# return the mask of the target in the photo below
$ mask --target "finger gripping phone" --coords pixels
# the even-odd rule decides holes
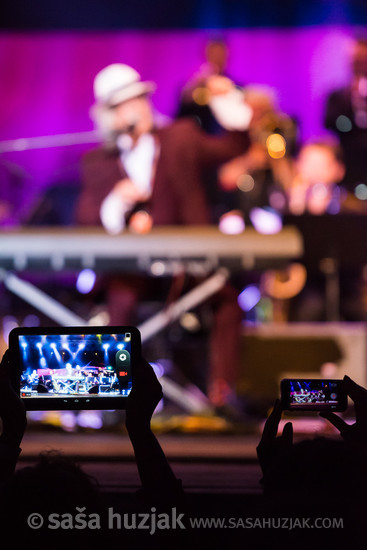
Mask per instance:
[[[139,330],[134,326],[106,327],[89,327],[62,327],[14,328],[9,335],[9,349],[14,360],[16,373],[13,377],[13,385],[23,401],[27,410],[81,410],[85,409],[104,410],[126,409],[127,399],[133,385],[134,365],[141,357],[141,340]]]
[[[283,379],[281,382],[281,399],[283,410],[300,411],[326,411],[343,412],[347,407],[347,395],[344,389],[342,380],[330,379]]]

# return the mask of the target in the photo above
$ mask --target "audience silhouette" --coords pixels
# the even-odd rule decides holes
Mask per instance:
[[[261,480],[264,498],[264,510],[279,517],[290,517],[301,522],[305,518],[311,518],[310,523],[316,520],[330,526],[333,519],[340,521],[343,528],[333,529],[329,528],[317,530],[317,539],[320,544],[322,539],[337,548],[345,548],[347,544],[357,548],[366,535],[365,517],[366,513],[367,469],[367,440],[366,436],[367,418],[367,390],[357,384],[346,375],[343,381],[346,392],[354,403],[356,420],[354,424],[349,424],[340,416],[334,413],[324,412],[319,414],[339,430],[341,438],[334,436],[309,438],[294,442],[292,422],[287,422],[278,436],[279,425],[283,411],[280,400],[276,401],[274,407],[265,424],[257,452],[263,475]],[[315,532],[310,529],[303,529],[296,547],[307,548],[315,538]]]
[[[257,452],[263,475],[261,481],[263,492],[260,512],[263,518],[272,518],[273,524],[269,530],[259,535],[238,530],[227,535],[229,541],[242,543],[254,541],[259,549],[268,547],[271,535],[274,541],[296,540],[297,548],[309,548],[311,543],[318,549],[328,542],[335,548],[345,548],[346,543],[358,549],[366,534],[365,524],[367,481],[367,390],[345,375],[343,382],[345,390],[354,403],[355,423],[351,424],[335,413],[324,412],[319,414],[337,429],[328,437],[318,437],[298,441],[294,439],[292,421],[286,422],[279,436],[278,432],[283,410],[281,401],[277,400],[265,424]],[[167,529],[159,533],[141,532],[132,529],[110,530],[107,521],[111,503],[95,479],[90,476],[76,463],[56,452],[42,453],[35,464],[22,467],[17,464],[27,423],[25,407],[13,389],[11,381],[15,367],[11,352],[6,350],[0,366],[0,414],[2,425],[0,440],[1,482],[1,513],[3,532],[8,532],[22,543],[39,542],[52,544],[55,549],[63,546],[70,540],[93,549],[107,543],[123,540],[126,548],[186,548],[202,542],[206,535],[195,533],[189,529]],[[136,366],[133,389],[130,395],[126,411],[126,428],[131,441],[141,482],[141,488],[129,504],[123,503],[125,513],[136,514],[145,512],[156,514],[173,512],[182,522],[189,509],[181,482],[175,475],[150,425],[152,416],[162,396],[162,387],[149,363],[142,359]],[[320,529],[277,529],[276,519],[297,525],[319,521]],[[37,530],[31,522],[51,517],[55,513],[60,520],[57,529],[50,529],[50,520]],[[75,517],[84,518],[84,528],[75,529]],[[339,528],[323,528],[322,520],[330,526],[333,519],[339,522]]]
[[[0,438],[1,492],[0,516],[3,529],[16,535],[18,540],[24,542],[34,541],[51,542],[53,548],[64,547],[67,541],[80,542],[84,547],[95,548],[122,537],[126,548],[154,548],[183,547],[187,544],[186,530],[181,533],[179,529],[162,530],[161,532],[139,531],[131,529],[111,529],[111,514],[115,513],[108,498],[101,489],[97,481],[86,473],[76,462],[55,451],[41,453],[35,464],[22,467],[17,463],[21,448],[21,442],[27,426],[26,413],[23,403],[13,389],[11,382],[12,371],[16,370],[11,352],[6,350],[0,366],[0,415],[3,427]],[[185,504],[181,481],[176,478],[150,426],[151,417],[162,396],[162,387],[149,363],[142,359],[135,367],[133,389],[130,395],[126,412],[126,428],[132,444],[141,481],[141,488],[136,495],[132,496],[129,503],[122,502],[117,511],[121,517],[130,513],[130,519],[125,521],[127,525],[133,525],[138,514],[151,513],[157,518],[161,513],[181,519]],[[50,514],[58,514],[58,519],[50,520]],[[39,518],[43,519],[43,525],[38,529]],[[82,514],[78,523],[76,514]]]

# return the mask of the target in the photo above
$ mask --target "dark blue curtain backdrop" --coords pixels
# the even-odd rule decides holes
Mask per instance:
[[[178,29],[260,27],[284,26],[288,27],[327,24],[352,24],[357,25],[367,23],[367,2],[363,0],[245,0],[187,0],[180,2],[169,0],[67,0],[60,1],[40,0],[20,0],[14,1],[6,0],[2,6],[2,14],[0,20],[0,28],[16,29]]]

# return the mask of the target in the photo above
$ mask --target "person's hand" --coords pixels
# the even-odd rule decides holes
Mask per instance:
[[[25,408],[23,402],[15,392],[11,384],[10,377],[10,369],[15,368],[12,363],[10,351],[7,349],[0,364],[0,416],[2,423],[2,432],[0,438],[0,442],[6,444],[16,447],[19,447],[25,431],[27,422]]]
[[[293,443],[293,427],[291,422],[286,423],[284,427],[281,435],[277,437],[278,429],[282,411],[282,406],[280,400],[276,400],[274,407],[265,424],[260,442],[256,449],[260,465],[264,476],[269,470],[273,462],[279,454],[290,449]]]
[[[246,175],[248,170],[247,162],[247,158],[246,154],[231,160],[221,166],[218,170],[218,180],[221,187],[226,191],[231,191],[237,189],[242,177]]]
[[[234,89],[234,85],[232,81],[227,77],[219,75],[211,75],[206,81],[206,87],[210,95],[219,95],[226,94]]]
[[[145,234],[151,231],[153,224],[153,220],[150,214],[143,210],[135,212],[130,218],[129,223],[129,229],[135,233],[140,234]]]
[[[353,400],[355,410],[356,422],[351,425],[345,422],[341,417],[334,413],[324,412],[320,413],[320,416],[326,419],[336,427],[343,439],[360,444],[367,445],[367,389],[366,389],[359,385],[347,376],[344,376],[343,383],[344,388],[348,396]]]
[[[128,397],[126,412],[126,426],[130,440],[132,444],[142,486],[144,497],[149,504],[154,505],[174,507],[182,500],[182,489],[181,484],[177,479],[168,462],[163,450],[150,426],[152,416],[163,395],[161,386],[152,367],[143,357],[134,367],[132,389]]]
[[[251,173],[257,170],[261,170],[266,169],[269,165],[269,155],[267,149],[262,144],[258,143],[253,143],[246,154],[247,160],[248,171]]]
[[[135,427],[149,428],[152,416],[158,404],[163,396],[162,387],[156,376],[152,367],[143,357],[135,366],[133,377],[133,382],[132,389],[129,396],[126,411],[126,428]]]
[[[123,178],[116,183],[113,189],[113,192],[119,200],[128,204],[134,205],[138,202],[142,202],[146,201],[148,197],[146,194],[142,193],[140,189],[136,186],[134,182],[128,178]]]

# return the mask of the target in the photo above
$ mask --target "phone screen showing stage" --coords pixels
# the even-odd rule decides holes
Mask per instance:
[[[21,367],[20,390],[20,396],[25,399],[40,398],[46,399],[71,397],[78,398],[97,397],[102,399],[107,397],[126,396],[130,393],[132,385],[131,372],[131,362],[132,334],[127,332],[120,334],[84,334],[40,335],[28,334],[19,336],[19,351]]]
[[[334,409],[339,405],[340,391],[339,385],[337,381],[314,380],[289,380],[289,408],[295,410],[299,409],[302,410],[314,408],[318,410],[327,409]]]

